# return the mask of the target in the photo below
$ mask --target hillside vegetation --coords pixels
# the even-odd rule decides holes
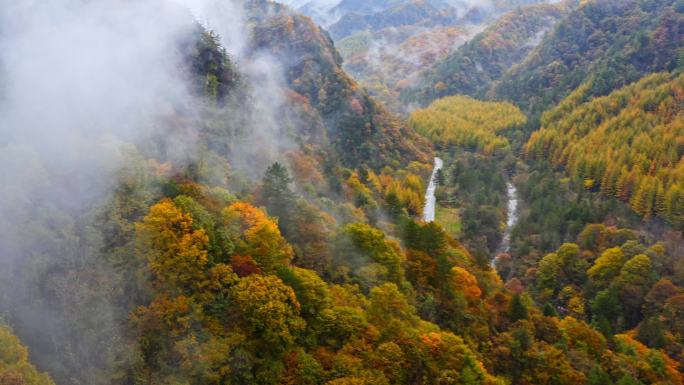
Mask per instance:
[[[575,176],[583,179],[587,188],[600,190],[603,194],[616,197],[628,203],[640,215],[647,218],[658,215],[678,227],[684,226],[684,164],[681,159],[684,154],[684,75],[655,74],[606,96],[585,101],[592,85],[582,87],[542,117],[542,130],[533,133],[525,148],[525,153],[531,159],[546,159],[554,165],[564,167]]]
[[[54,385],[54,383],[48,375],[44,373],[40,373],[28,360],[28,349],[21,344],[19,340],[8,327],[4,325],[0,327],[0,384],[7,385]]]
[[[59,60],[74,82],[60,83],[32,71],[35,60],[17,60],[38,39],[21,39],[8,57],[9,92],[0,97],[0,109],[12,118],[0,150],[4,166],[0,194],[0,385],[159,385],[684,385],[684,75],[681,71],[682,0],[597,0],[528,6],[533,0],[330,1],[324,4],[295,0],[303,8],[344,12],[335,36],[345,36],[342,53],[350,59],[345,68],[331,36],[310,18],[270,0],[240,1],[244,25],[231,36],[222,37],[198,24],[183,6],[169,14],[150,0],[151,19],[109,18],[109,13],[125,8],[132,16],[141,2],[52,0],[33,23],[16,22],[0,7],[0,21],[13,20],[3,32],[31,31],[46,39],[58,29],[51,12],[67,5],[78,31],[34,55]],[[146,32],[180,21],[189,21],[168,47],[172,54],[143,64],[158,35],[131,52],[134,73],[110,71],[111,46],[95,50],[69,38],[95,35],[100,26],[115,35],[122,51],[142,36],[127,29],[129,23]],[[190,93],[176,100],[152,91],[154,109],[140,122],[133,118],[146,106],[133,91],[118,92],[116,116],[111,116],[113,86],[92,93],[91,71],[107,84],[131,83],[136,92],[163,71],[160,61],[175,69],[168,77]],[[416,108],[396,98],[400,89],[436,60],[407,96],[427,105],[403,120],[371,95],[385,93],[401,112]],[[437,222],[423,221],[427,186],[434,180]],[[443,25],[446,21],[489,26],[470,43],[451,53],[473,26]],[[83,146],[41,146],[63,135]],[[136,133],[129,137],[107,128],[130,123]],[[226,52],[231,38],[245,38],[237,53]],[[375,50],[385,37],[397,52]],[[85,59],[91,54],[107,69],[106,74]],[[85,55],[59,50],[68,41]],[[436,155],[445,162],[431,180]],[[96,8],[97,22],[79,18]],[[85,131],[73,130],[73,114]]]
[[[491,102],[479,101],[466,96],[452,96],[439,99],[426,108],[414,111],[409,120],[409,124],[418,132],[426,136],[441,147],[453,145],[473,150],[478,150],[486,154],[490,154],[507,149],[509,145],[508,141],[505,137],[496,135],[501,131],[523,125],[526,121],[525,115],[511,103],[503,102]]]
[[[267,50],[283,63],[287,85],[292,92],[288,95],[290,102],[303,112],[304,124],[295,118],[290,122],[298,137],[307,138],[309,142],[324,145],[335,154],[336,159],[345,166],[356,166],[367,165],[377,169],[388,163],[406,164],[413,160],[427,160],[430,150],[426,142],[407,127],[405,123],[390,114],[350,77],[341,69],[341,59],[327,33],[314,24],[311,19],[295,13],[282,5],[260,0],[249,1],[249,18],[253,24],[253,35],[252,50]]]
[[[559,102],[587,80],[592,79],[591,85],[587,92],[593,96],[605,95],[616,89],[635,81],[652,72],[676,70],[684,64],[684,4],[679,0],[587,0],[581,2],[579,8],[566,16],[525,60],[522,64],[509,71],[494,88],[492,93],[494,97],[513,101],[536,119],[544,110]]]
[[[464,94],[482,98],[493,83],[499,79],[515,65],[523,61],[532,50],[540,43],[544,36],[567,11],[571,4],[540,4],[521,7],[506,13],[469,41],[443,59],[436,60],[413,81],[410,86],[401,91],[402,100],[424,105],[435,99],[449,95]]]
[[[367,89],[369,93],[380,101],[392,111],[397,112],[406,112],[406,106],[400,99],[400,93],[408,84],[412,84],[418,72],[435,62],[444,58],[472,35],[472,29],[463,27],[438,27],[422,32],[393,28],[373,33],[369,31],[362,31],[338,41],[336,45],[344,59],[344,69]]]

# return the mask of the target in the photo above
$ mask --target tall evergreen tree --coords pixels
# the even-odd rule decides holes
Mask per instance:
[[[278,223],[281,231],[286,237],[291,231],[291,225],[296,202],[296,196],[291,187],[293,180],[290,176],[286,168],[277,161],[270,166],[266,170],[263,177],[259,203],[265,206],[269,215],[278,218]]]
[[[528,311],[527,306],[523,301],[519,294],[515,294],[512,298],[510,305],[509,312],[510,317],[513,322],[523,319],[527,319],[529,315]]]

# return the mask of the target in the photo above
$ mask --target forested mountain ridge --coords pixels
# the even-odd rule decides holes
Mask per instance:
[[[425,104],[432,100],[448,95],[463,94],[483,98],[492,83],[501,77],[515,65],[523,61],[568,9],[572,7],[571,2],[563,4],[541,4],[524,6],[506,13],[465,44],[443,59],[433,62],[428,69],[421,72],[418,79],[413,80],[409,86],[401,90],[403,101]]]
[[[439,26],[446,26],[456,24],[459,16],[455,9],[448,7],[441,7],[428,1],[412,1],[408,2],[403,2],[376,13],[365,15],[351,12],[347,14],[334,24],[329,27],[332,36],[336,39],[341,39],[357,32],[366,30],[377,31],[387,28],[400,28],[406,26],[429,28]]]
[[[457,46],[466,41],[472,33],[470,28],[464,27],[443,27],[416,33],[412,31],[393,28],[376,33],[366,31],[360,32],[338,41],[336,45],[344,59],[343,68],[366,88],[370,94],[383,103],[391,112],[404,112],[406,108],[399,98],[401,89],[408,84],[412,84],[416,74],[426,66],[446,56]]]
[[[489,155],[496,153],[504,153],[510,149],[507,138],[500,135],[501,131],[523,126],[526,122],[526,117],[519,109],[510,103],[500,102],[483,102],[464,96],[453,96],[440,99],[430,104],[427,108],[414,111],[409,118],[409,124],[418,132],[429,138],[442,149],[454,146],[465,148]]]
[[[490,97],[512,100],[524,110],[537,117],[546,109],[559,102],[584,82],[593,79],[589,93],[593,96],[605,95],[615,89],[635,81],[651,72],[672,71],[682,66],[684,4],[678,0],[634,0],[620,1],[589,0],[581,2],[579,8],[566,16],[529,56],[525,62],[509,71],[493,89]]]
[[[682,181],[680,176],[682,165],[684,129],[684,75],[655,74],[647,77],[634,84],[618,90],[604,97],[591,99],[589,96],[594,85],[590,83],[578,89],[554,109],[542,116],[542,129],[533,133],[524,150],[530,159],[545,159],[557,166],[563,166],[576,177],[584,180],[586,188],[598,190],[608,196],[613,196],[628,203],[640,215],[648,219],[657,215],[680,229],[683,223]]]
[[[310,106],[318,112],[326,127],[324,137],[328,138],[343,164],[351,166],[359,166],[365,163],[375,168],[394,161],[406,164],[413,160],[426,161],[430,150],[425,142],[417,136],[403,123],[386,112],[383,107],[370,98],[364,90],[342,70],[340,57],[327,33],[318,27],[307,17],[295,14],[281,5],[261,0],[249,2],[249,10],[254,27],[254,50],[268,50],[284,64],[285,75],[289,87],[295,92],[291,98]]]
[[[391,111],[404,114],[408,111],[405,103],[399,100],[400,92],[411,84],[417,88],[422,81],[415,81],[419,72],[452,52],[495,19],[505,13],[532,4],[547,3],[539,0],[501,0],[480,2],[468,0],[443,1],[439,0],[374,2],[342,1],[335,5],[333,1],[312,0],[302,6],[297,1],[289,2],[329,29],[345,60],[344,69],[357,79],[376,98],[384,103]],[[520,21],[518,27],[527,24]]]
[[[536,120],[542,112],[560,101],[582,83],[593,79],[591,95],[600,96],[634,81],[652,72],[671,71],[682,66],[682,3],[674,0],[660,1],[633,0],[625,1],[588,1],[579,3],[569,2],[552,5],[535,5],[512,11],[445,59],[423,73],[420,81],[402,91],[402,100],[424,104],[439,97],[461,93],[483,98],[513,101]],[[524,44],[533,40],[540,44]],[[493,46],[489,41],[500,42]]]

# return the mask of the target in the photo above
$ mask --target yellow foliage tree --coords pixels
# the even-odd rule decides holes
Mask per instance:
[[[28,360],[28,349],[22,345],[19,340],[7,326],[0,326],[0,384],[5,385],[54,385],[54,383],[48,375],[44,373],[40,373]]]
[[[300,310],[300,305],[293,290],[282,282],[277,276],[252,275],[242,278],[232,291],[232,297],[246,323],[247,328],[262,340],[276,349],[286,347],[294,343],[296,337],[306,326],[305,321],[299,316]]]
[[[472,301],[480,298],[482,293],[477,281],[476,277],[466,270],[460,267],[456,266],[451,269],[454,284],[456,289],[461,291],[465,294],[468,299]]]
[[[612,279],[618,275],[624,263],[624,254],[620,248],[616,247],[604,251],[600,257],[596,260],[594,264],[587,272],[588,275],[591,280],[598,284],[604,285],[609,283]]]
[[[140,254],[146,256],[151,270],[155,277],[154,283],[159,288],[173,292],[179,290],[186,292],[193,291],[202,286],[206,277],[205,272],[208,261],[207,247],[209,240],[204,229],[194,229],[191,215],[184,213],[169,199],[165,199],[151,207],[149,214],[136,227],[137,248]]]
[[[226,225],[230,230],[238,254],[251,256],[264,272],[274,272],[277,266],[287,265],[293,256],[293,249],[282,236],[275,220],[271,219],[261,210],[245,202],[237,202],[224,209],[223,218]]]

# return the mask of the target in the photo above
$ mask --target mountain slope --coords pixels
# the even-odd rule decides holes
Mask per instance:
[[[402,90],[402,101],[415,102],[424,105],[435,99],[448,95],[463,94],[479,97],[483,97],[490,85],[504,75],[510,68],[524,60],[542,39],[546,32],[550,30],[563,15],[568,6],[558,5],[540,4],[517,8],[502,16],[482,32],[442,60],[436,61],[413,81],[411,86]]]
[[[684,5],[678,0],[588,0],[581,3],[580,7],[561,21],[553,31],[523,63],[506,74],[494,88],[490,96],[514,101],[524,110],[535,116],[554,104],[559,102],[581,84],[589,79],[594,79],[589,91],[590,95],[604,95],[651,72],[674,70],[684,64]]]
[[[458,13],[454,8],[448,7],[440,7],[428,1],[407,1],[387,8],[375,13],[367,14],[362,14],[354,12],[348,13],[337,22],[329,27],[332,36],[337,40],[348,36],[363,30],[378,31],[387,28],[398,28],[409,26],[427,28],[439,26],[447,26],[456,24],[460,17]]]
[[[588,84],[577,90],[555,108],[542,116],[542,129],[533,133],[524,150],[530,159],[544,159],[556,166],[563,166],[575,177],[583,179],[587,188],[598,189],[608,196],[615,197],[629,203],[634,210],[643,217],[650,218],[656,215],[668,220],[671,224],[680,228],[684,223],[684,75],[655,74],[606,96],[590,99],[594,84]]]
[[[292,90],[319,113],[325,124],[327,137],[342,163],[353,166],[367,164],[375,167],[395,161],[401,163],[417,160],[427,160],[429,151],[427,143],[410,130],[404,123],[390,115],[379,105],[342,70],[340,58],[331,40],[325,32],[315,25],[310,18],[293,13],[284,7],[267,1],[252,1],[250,7],[251,20],[254,25],[253,50],[266,50],[283,64],[287,83]]]
[[[368,31],[360,32],[339,41],[337,45],[345,60],[343,68],[367,89],[369,93],[387,106],[391,111],[402,112],[406,110],[403,102],[399,100],[399,91],[408,84],[412,84],[417,73],[430,64],[443,58],[468,39],[472,34],[471,29],[456,27],[435,28],[412,35],[412,31],[389,29],[374,34]]]
[[[443,98],[435,101],[425,108],[414,111],[409,118],[409,124],[417,131],[429,138],[437,145],[442,148],[458,147],[490,155],[496,152],[501,153],[510,148],[507,138],[498,135],[502,131],[515,128],[526,123],[526,118],[517,107],[509,103],[503,102],[484,102],[460,95]]]

